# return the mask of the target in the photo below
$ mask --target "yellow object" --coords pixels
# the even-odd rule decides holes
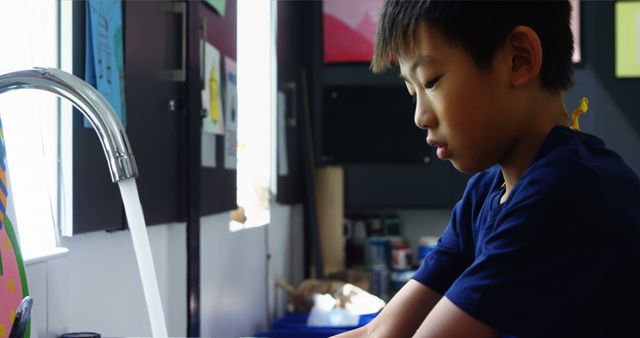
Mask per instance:
[[[218,81],[216,75],[216,70],[213,66],[210,73],[210,118],[216,123],[220,121],[220,109],[218,105]]]
[[[580,103],[578,107],[573,112],[572,111],[570,128],[573,130],[580,131],[579,120],[580,115],[584,114],[588,110],[588,106],[589,100],[585,97],[583,97],[580,101]]]
[[[13,279],[9,278],[8,281],[8,288],[9,294],[13,294],[15,291],[15,283]]]

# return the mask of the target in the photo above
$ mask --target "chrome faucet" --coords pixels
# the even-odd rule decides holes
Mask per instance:
[[[150,247],[134,177],[138,176],[137,166],[127,137],[123,127],[112,107],[98,91],[82,80],[61,70],[48,68],[33,68],[33,69],[8,73],[0,76],[0,94],[17,89],[37,89],[47,91],[65,98],[72,102],[90,122],[97,133],[105,153],[113,182],[117,182],[120,187],[127,216],[134,215],[129,227],[133,241],[149,316],[153,337],[167,338],[165,322]]]
[[[48,68],[33,68],[33,69],[8,73],[0,76],[0,94],[9,91],[19,89],[37,89],[47,91],[68,99],[77,107],[90,122],[96,131],[106,156],[113,183],[124,179],[138,176],[137,166],[127,137],[121,122],[116,116],[112,107],[96,89],[77,77],[58,69]]]

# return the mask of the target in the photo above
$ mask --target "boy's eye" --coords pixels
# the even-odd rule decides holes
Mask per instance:
[[[431,89],[435,86],[442,76],[438,76],[433,79],[425,83],[425,85],[424,85],[426,89]]]

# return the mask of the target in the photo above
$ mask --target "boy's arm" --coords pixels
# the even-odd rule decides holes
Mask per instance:
[[[335,338],[381,337],[389,338],[398,337],[411,337],[425,320],[430,311],[442,297],[442,295],[422,284],[414,280],[409,280],[390,301],[376,318],[367,325],[352,331],[335,336]]]
[[[436,305],[423,322],[413,337],[418,338],[434,338],[438,337],[457,338],[465,338],[469,337],[480,338],[494,338],[499,337],[499,333],[494,329],[468,314],[462,310],[447,298],[443,297]]]

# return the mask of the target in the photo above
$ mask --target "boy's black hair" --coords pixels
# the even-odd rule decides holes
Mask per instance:
[[[569,88],[572,83],[572,69],[573,37],[570,26],[571,5],[568,0],[562,1],[469,1],[435,0],[385,0],[380,13],[373,61],[371,65],[372,70],[377,73],[387,69],[398,55],[413,49],[417,29],[423,23],[427,23],[429,27],[442,35],[446,41],[458,46],[469,53],[478,67],[485,70],[490,70],[496,50],[505,40],[508,34],[518,25],[528,26],[538,34],[542,44],[543,56],[540,78],[543,87],[552,90]]]

